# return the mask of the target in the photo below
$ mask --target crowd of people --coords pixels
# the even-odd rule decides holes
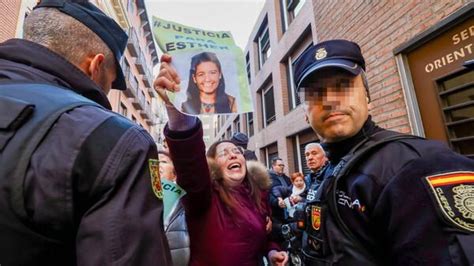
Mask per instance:
[[[331,40],[320,42],[306,50],[295,62],[294,73],[296,88],[303,103],[306,119],[320,141],[305,145],[304,158],[310,173],[286,172],[283,158],[273,158],[269,170],[260,162],[254,152],[248,149],[248,137],[242,133],[235,133],[231,139],[216,141],[206,150],[201,122],[197,117],[181,113],[169,102],[164,91],[178,91],[181,79],[171,65],[172,56],[165,54],[161,57],[160,71],[153,86],[165,103],[169,120],[164,130],[166,149],[158,150],[150,135],[142,128],[112,111],[106,95],[111,88],[122,90],[126,87],[120,63],[127,41],[127,35],[116,22],[87,1],[58,1],[40,1],[25,21],[24,39],[12,39],[0,44],[0,216],[0,265],[272,265],[474,265],[474,162],[437,142],[382,129],[373,122],[368,110],[370,98],[365,61],[359,46],[348,40]],[[196,87],[182,107],[192,113],[235,112],[234,99],[219,88],[224,84],[219,63],[211,52],[194,57],[188,85]],[[163,184],[165,180],[187,191],[164,218]]]

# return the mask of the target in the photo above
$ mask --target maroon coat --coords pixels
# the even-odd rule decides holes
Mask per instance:
[[[265,211],[260,212],[251,197],[246,180],[232,192],[232,196],[241,204],[240,215],[231,214],[213,186],[211,176],[206,158],[201,124],[186,132],[172,132],[165,127],[165,133],[177,174],[177,182],[187,193],[183,199],[191,242],[191,260],[190,265],[257,265],[259,261],[271,249],[280,250],[276,244],[268,241],[268,235],[265,229],[266,217],[270,215],[270,209],[268,205],[268,194],[266,190],[262,190],[262,202],[266,205]],[[259,180],[261,184],[269,184],[269,178],[265,168],[257,162],[247,162],[248,174]],[[219,171],[211,171],[215,174]]]

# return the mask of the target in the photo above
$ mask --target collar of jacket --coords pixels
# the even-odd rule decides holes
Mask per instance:
[[[264,165],[257,161],[246,161],[247,171],[247,177],[253,179],[256,183],[260,189],[265,190],[269,189],[271,185],[271,180],[267,170]],[[222,172],[214,160],[208,158],[208,164],[211,175],[211,178],[213,182],[218,179],[222,179]],[[241,184],[244,184],[245,180],[244,182]],[[245,186],[240,186],[243,187]]]
[[[23,66],[19,68],[15,66],[13,71],[16,71],[16,81],[18,76],[23,74],[24,81],[33,82],[47,83],[67,88],[97,103],[110,110],[111,106],[106,95],[99,86],[94,83],[90,78],[77,67],[61,56],[41,45],[27,40],[19,39],[11,39],[0,44],[0,59],[4,59]],[[2,64],[0,71],[8,66]],[[28,69],[22,72],[22,68]]]
[[[378,131],[383,130],[375,124],[372,120],[369,114],[368,118],[359,132],[355,135],[347,139],[338,142],[332,143],[323,143],[322,145],[331,164],[337,164],[343,156],[347,154],[351,149],[361,141],[371,135]]]

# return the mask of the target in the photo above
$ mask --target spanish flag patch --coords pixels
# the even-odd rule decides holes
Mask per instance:
[[[470,232],[474,232],[474,172],[452,172],[426,177],[426,180],[432,193],[437,208],[445,220],[459,228]]]

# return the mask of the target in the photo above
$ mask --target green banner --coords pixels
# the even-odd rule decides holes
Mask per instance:
[[[161,178],[161,183],[163,191],[163,197],[164,213],[163,217],[166,219],[175,205],[178,204],[179,199],[183,196],[184,196],[186,192],[179,186],[175,183],[166,179],[167,178]]]
[[[253,106],[247,77],[245,60],[242,50],[235,43],[230,31],[211,31],[187,26],[174,22],[158,18],[153,16],[153,31],[154,37],[161,51],[172,56],[172,65],[176,70],[181,80],[180,86],[181,90],[175,93],[169,93],[169,98],[178,110],[192,115],[207,114],[238,113],[253,112]]]

